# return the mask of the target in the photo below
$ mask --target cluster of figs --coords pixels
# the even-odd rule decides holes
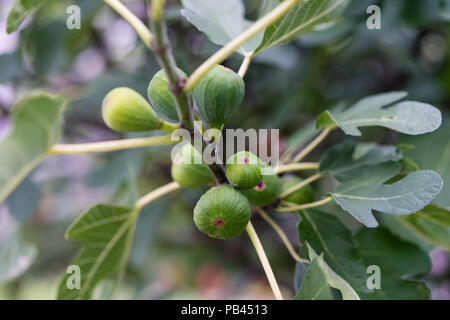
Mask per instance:
[[[212,172],[204,162],[200,153],[191,144],[184,144],[178,151],[173,160],[171,171],[172,177],[181,187],[191,189],[210,186],[209,190],[200,197],[194,209],[193,220],[198,229],[213,238],[224,239],[235,237],[245,229],[251,217],[251,206],[262,207],[272,204],[282,192],[301,182],[301,178],[293,176],[280,178],[272,169],[255,155],[247,151],[242,151],[234,154],[226,161],[225,172],[228,183],[217,186]],[[175,104],[165,71],[161,70],[154,75],[148,87],[149,102],[141,95],[131,88],[121,87],[112,90],[105,96],[102,106],[102,116],[108,127],[119,132],[138,132],[156,130],[171,132],[177,127],[179,120]],[[194,89],[193,96],[198,108],[199,117],[212,128],[221,128],[224,123],[229,120],[244,99],[245,85],[241,77],[233,71],[221,65],[216,65],[201,79]],[[305,203],[313,200],[313,191],[308,185],[283,199],[295,203]],[[187,78],[183,70],[178,70],[180,77]]]

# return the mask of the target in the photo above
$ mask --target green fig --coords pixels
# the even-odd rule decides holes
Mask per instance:
[[[174,130],[173,125],[165,122],[158,117],[144,97],[137,92],[130,88],[124,87],[120,87],[114,89],[107,94],[104,99],[102,105],[102,115],[105,122],[109,128],[119,132],[140,132],[160,129],[168,131],[170,132]]]
[[[168,121],[174,122],[178,122],[179,120],[175,104],[172,93],[169,87],[168,82],[167,76],[164,69],[162,69],[156,73],[150,82],[147,90],[149,99],[152,106],[159,116]],[[187,78],[187,76],[181,69],[177,69],[179,73],[183,78]]]
[[[194,209],[194,222],[199,230],[213,238],[224,239],[235,237],[243,231],[249,222],[251,215],[251,207],[246,197],[239,191],[229,185],[214,187],[207,191],[198,201]]]
[[[172,177],[181,187],[191,189],[210,185],[214,185],[215,181],[213,174],[205,163],[203,163],[200,153],[190,144],[186,144],[178,151],[173,160],[171,171]]]
[[[212,128],[219,128],[231,117],[243,100],[245,92],[245,85],[243,79],[233,71],[221,65],[215,65],[198,83],[194,89],[194,96],[202,119],[208,123]]]
[[[294,203],[299,204],[303,204],[311,202],[314,200],[314,191],[310,185],[307,185],[283,198],[283,200]],[[303,180],[302,178],[295,176],[286,176],[281,179],[281,193],[285,192],[294,186],[302,182]]]
[[[255,155],[250,152],[246,151],[242,151],[233,155],[227,160],[226,167],[226,176],[230,183],[239,189],[244,190],[250,189],[256,186],[261,180],[261,162],[259,158]]]
[[[262,175],[261,181],[253,188],[248,190],[242,190],[243,194],[247,197],[251,205],[261,207],[266,206],[270,204],[275,201],[280,192],[280,184],[279,177],[273,172],[273,174],[269,175]]]

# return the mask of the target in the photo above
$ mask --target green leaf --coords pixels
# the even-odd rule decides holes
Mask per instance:
[[[38,206],[41,194],[38,186],[30,179],[26,178],[21,184],[9,197],[6,201],[9,211],[16,219],[21,220],[25,220],[29,219]],[[23,200],[26,199],[26,201]]]
[[[445,183],[444,184],[442,192],[438,195],[434,201],[437,204],[445,207],[450,208],[450,197],[448,196],[450,193],[450,117],[446,116],[444,119],[442,127],[438,130],[432,133],[417,137],[405,137],[400,141],[416,145],[415,149],[408,151],[407,155],[415,161],[422,167],[431,169],[439,173]]]
[[[245,9],[241,0],[229,0],[218,3],[210,0],[181,0],[184,8],[181,11],[182,15],[191,23],[208,37],[209,40],[218,45],[225,45],[248,28],[253,23],[245,19]],[[238,51],[244,55],[251,53],[261,42],[263,34],[260,33],[241,46]]]
[[[397,147],[393,146],[382,146],[372,143],[356,143],[352,141],[346,141],[327,150],[322,157],[320,162],[319,171],[323,173],[328,173],[341,182],[354,179],[356,177],[368,166],[372,166],[387,162],[400,160],[402,156],[399,152]]]
[[[284,16],[268,27],[266,28],[262,42],[255,51],[255,55],[265,50],[274,45],[289,41],[297,37],[303,33],[313,30],[317,25],[325,22],[330,19],[331,13],[347,2],[347,0],[310,0],[308,1],[303,1],[288,11]]]
[[[13,5],[8,15],[7,20],[7,28],[6,26],[7,33],[11,33],[17,30],[21,24],[30,14],[44,3],[45,3],[45,0],[16,0]]]
[[[415,235],[425,241],[433,245],[442,247],[449,251],[450,251],[450,210],[433,204],[431,204],[416,213],[408,216],[400,217],[401,220],[408,229]]]
[[[68,281],[71,275],[67,273],[63,276],[59,286],[57,298],[65,300],[72,299],[90,299],[95,288],[102,280],[114,280],[116,283],[123,271],[129,255],[132,240],[136,223],[136,215],[134,211],[127,208],[104,205],[99,205],[92,208],[84,214],[67,230],[66,237],[69,240],[77,240],[82,242],[82,246],[78,254],[70,264],[80,267],[81,283],[80,289],[75,288],[70,289],[68,285]]]
[[[422,283],[412,280],[408,278],[422,276],[429,272],[431,265],[428,255],[416,246],[398,238],[382,227],[375,229],[362,229],[354,236],[335,216],[316,210],[305,210],[301,212],[302,219],[298,227],[301,242],[307,242],[317,253],[323,253],[324,261],[338,274],[350,284],[362,299],[428,299],[430,295],[427,287]],[[367,272],[367,268],[372,265],[379,266],[381,273],[381,289],[369,289],[367,285],[371,274]]]
[[[294,299],[299,300],[333,300],[333,295],[332,288],[338,289],[341,293],[344,300],[359,300],[360,298],[353,288],[341,277],[333,271],[323,259],[323,253],[319,257],[314,250],[308,243],[308,249],[311,262],[306,273],[301,287]]]
[[[367,227],[375,227],[379,225],[372,213],[372,209],[385,213],[397,215],[404,215],[413,213],[419,211],[432,201],[435,196],[441,191],[443,182],[438,174],[430,170],[417,171],[409,174],[404,178],[392,184],[381,184],[396,175],[400,171],[400,166],[394,162],[388,162],[379,165],[367,168],[364,173],[360,172],[358,177],[343,183],[331,194],[338,205]]]
[[[0,150],[2,150],[0,158],[0,203],[4,201],[9,195],[21,182],[45,157],[47,152],[54,143],[59,135],[62,123],[62,119],[65,103],[62,97],[40,92],[35,92],[28,95],[18,102],[14,108],[12,114],[12,123],[14,128],[10,135],[0,142]]]
[[[440,111],[436,108],[428,104],[411,101],[400,102],[390,106],[389,105],[396,102],[408,95],[404,92],[391,92],[368,97],[361,100],[341,113],[334,114],[329,111],[324,112],[319,118],[316,124],[319,127],[328,127],[333,128],[337,126],[343,130],[347,135],[360,136],[359,127],[379,126],[388,128],[405,134],[416,135],[422,134],[434,131],[441,125],[442,119]]]
[[[8,215],[6,211],[0,211],[0,285],[16,278],[29,268],[37,256],[37,250],[35,246],[23,240],[20,230],[16,222]]]

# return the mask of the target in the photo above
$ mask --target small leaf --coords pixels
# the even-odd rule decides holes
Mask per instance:
[[[20,26],[23,21],[35,10],[45,2],[45,0],[16,0],[13,5],[8,15],[7,20],[7,28],[6,26],[7,33],[11,33],[17,30]]]
[[[361,171],[364,167],[377,165],[386,162],[395,161],[399,160],[402,156],[398,151],[397,147],[393,146],[380,146],[375,144],[357,143],[351,141],[347,141],[328,149],[322,157],[320,162],[319,171],[330,174],[340,182],[351,180],[360,175]]]
[[[308,243],[308,249],[311,262],[306,273],[301,287],[294,299],[301,300],[333,300],[332,288],[338,289],[341,293],[344,300],[360,300],[359,296],[351,286],[341,277],[332,270],[324,260],[322,255],[318,256],[314,250]]]
[[[351,287],[355,290],[361,299],[429,299],[430,295],[428,288],[423,283],[411,280],[408,278],[426,275],[430,271],[431,265],[428,255],[416,246],[398,238],[382,227],[375,229],[361,229],[355,236],[341,223],[339,219],[327,213],[316,210],[305,210],[301,212],[302,219],[299,225],[300,240],[309,244],[316,252],[323,253],[323,259],[333,270],[349,283]],[[380,267],[381,289],[369,289],[368,284],[371,273],[367,273],[367,268],[372,265]]]
[[[2,150],[0,158],[0,203],[4,201],[9,195],[21,182],[45,157],[47,152],[54,143],[59,135],[62,123],[62,118],[65,102],[61,97],[41,92],[36,92],[30,94],[18,102],[14,108],[12,114],[13,130],[10,135],[0,142],[0,150]]]
[[[430,204],[417,213],[408,216],[400,217],[401,220],[407,227],[411,231],[417,236],[423,240],[435,246],[441,246],[450,252],[450,210],[433,204]]]
[[[37,256],[37,250],[35,246],[23,240],[20,230],[16,222],[9,216],[5,210],[1,210],[0,215],[0,285],[5,282],[15,279],[29,268]]]
[[[255,55],[272,46],[277,44],[289,41],[303,33],[313,30],[315,26],[325,22],[330,19],[331,13],[347,2],[346,0],[312,0],[308,1],[303,1],[295,6],[287,12],[284,16],[268,27],[266,28],[262,42],[256,50],[254,55]]]
[[[232,40],[248,28],[253,23],[244,18],[245,13],[245,9],[241,0],[229,0],[218,3],[210,0],[182,0],[184,9],[181,10],[182,15],[191,23],[207,36],[209,40],[218,45],[224,45]],[[261,42],[263,34],[260,33],[241,46],[238,51],[244,55],[251,53]]]
[[[368,97],[361,100],[341,113],[332,114],[331,112],[327,111],[320,116],[316,124],[319,127],[328,127],[333,128],[337,126],[343,130],[347,135],[360,136],[359,127],[380,126],[388,128],[405,134],[416,135],[422,134],[434,131],[441,125],[442,119],[440,111],[436,108],[428,104],[411,101],[405,101],[389,106],[391,104],[398,101],[408,95],[403,92],[391,92]]]
[[[338,205],[353,216],[367,227],[375,227],[379,225],[372,213],[372,209],[385,213],[397,215],[404,215],[413,213],[419,211],[432,201],[435,196],[441,191],[443,182],[438,174],[430,170],[418,171],[411,173],[404,178],[390,185],[381,183],[396,175],[400,168],[396,163],[388,163],[390,162],[370,168],[370,180],[363,175],[342,184],[331,194]],[[398,166],[396,171],[394,165]]]
[[[104,280],[113,280],[116,282],[122,273],[127,261],[136,223],[136,216],[131,209],[104,205],[99,205],[92,208],[78,219],[67,231],[66,236],[67,240],[78,240],[82,242],[82,247],[77,255],[70,264],[80,267],[81,283],[81,289],[76,288],[70,289],[67,283],[71,274],[65,274],[60,283],[57,297],[64,300],[73,299],[87,299],[91,298],[92,293],[96,286]]]

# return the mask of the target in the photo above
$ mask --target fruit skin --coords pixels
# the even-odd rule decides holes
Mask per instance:
[[[207,191],[198,201],[194,209],[194,222],[199,230],[213,238],[224,239],[235,237],[243,231],[249,222],[251,215],[251,207],[246,197],[239,191],[229,185],[221,185],[223,186],[214,187]]]
[[[120,87],[114,89],[107,94],[104,99],[102,105],[102,115],[104,120],[108,127],[116,131],[123,132],[139,132],[160,129],[164,122],[158,117],[144,97],[137,92],[130,88],[124,87]]]
[[[175,103],[171,92],[168,83],[167,77],[164,69],[162,69],[156,73],[150,82],[147,91],[148,95],[151,105],[156,112],[160,116],[164,119],[168,121],[175,122],[179,121]],[[183,78],[187,78],[187,76],[181,69],[177,69],[179,73]]]
[[[243,79],[233,71],[221,65],[216,65],[201,79],[194,89],[194,96],[201,116],[203,120],[208,122],[211,127],[218,128],[229,119],[243,101],[245,93],[245,85]]]
[[[310,185],[306,185],[283,199],[283,200],[294,203],[299,204],[303,204],[311,202],[314,200],[314,191]],[[295,176],[286,176],[281,179],[281,193],[286,191],[295,185],[303,181],[303,179],[299,177]]]
[[[233,155],[227,160],[226,167],[226,176],[230,183],[239,189],[244,190],[250,189],[256,186],[261,180],[261,162],[259,158],[255,155],[250,152],[246,151],[242,151]]]
[[[182,147],[176,155],[171,168],[172,179],[177,182],[181,187],[191,189],[210,185],[214,185],[215,181],[214,176],[205,163],[202,162],[201,154],[190,144],[187,144]]]
[[[266,206],[270,204],[275,201],[280,192],[280,178],[275,174],[270,175],[262,175],[262,178],[258,185],[253,188],[249,190],[243,190],[242,192],[248,199],[251,205],[261,207]]]

